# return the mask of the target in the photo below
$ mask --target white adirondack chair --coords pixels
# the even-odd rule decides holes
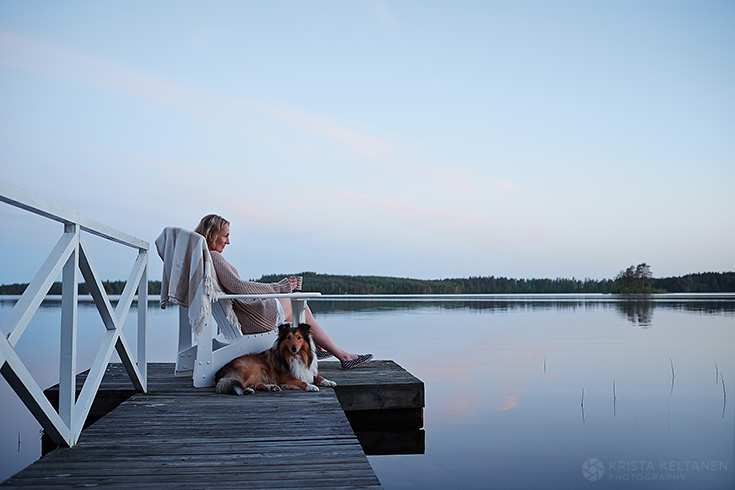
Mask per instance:
[[[195,345],[192,341],[192,331],[189,321],[187,308],[179,306],[179,337],[178,352],[175,372],[175,376],[192,376],[194,387],[207,387],[213,384],[214,374],[229,361],[242,355],[261,352],[270,348],[276,339],[278,334],[275,328],[269,332],[253,334],[242,334],[238,325],[234,325],[229,321],[222,302],[230,299],[247,298],[274,298],[283,297],[290,298],[293,312],[293,324],[305,323],[304,318],[307,300],[321,295],[318,293],[282,293],[280,294],[252,295],[235,295],[221,294],[212,305],[211,315],[216,322],[215,326],[210,316],[199,335],[199,339]]]
[[[176,228],[166,228],[156,241],[159,254],[164,261],[164,277],[167,273],[165,254],[170,254],[177,263],[171,263],[168,267],[178,269],[180,284],[187,285],[187,280],[198,275],[202,276],[202,281],[196,281],[202,289],[205,282],[211,281],[212,290],[209,295],[202,291],[196,291],[197,296],[204,303],[211,303],[211,309],[207,304],[198,303],[205,315],[199,334],[194,335],[187,306],[183,306],[185,293],[179,299],[169,298],[167,302],[179,304],[179,333],[175,375],[181,377],[192,376],[194,387],[207,387],[213,384],[214,373],[231,360],[245,354],[262,352],[272,346],[277,337],[277,328],[265,333],[242,334],[233,314],[228,317],[226,301],[243,298],[291,298],[293,324],[304,323],[307,299],[321,295],[315,292],[305,293],[247,294],[232,295],[223,293],[214,273],[209,266],[203,266],[209,262],[208,251],[203,237],[192,232]],[[181,246],[165,243],[174,236],[184,242]],[[191,271],[197,269],[197,274]],[[162,300],[162,307],[166,303]]]

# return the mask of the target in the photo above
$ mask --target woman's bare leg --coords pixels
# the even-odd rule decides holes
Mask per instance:
[[[358,356],[344,350],[337,346],[325,331],[318,323],[315,319],[310,309],[307,304],[305,312],[305,323],[309,324],[311,328],[311,332],[315,343],[332,354],[341,361],[355,360]],[[292,319],[292,311],[290,298],[277,298],[281,303],[283,307],[286,321],[291,323]]]

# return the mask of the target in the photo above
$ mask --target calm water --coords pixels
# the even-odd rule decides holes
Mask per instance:
[[[311,301],[316,317],[339,344],[353,351],[372,351],[378,358],[395,360],[426,383],[425,449],[422,454],[370,456],[370,461],[385,488],[579,488],[602,489],[735,488],[735,295],[659,296],[650,301],[616,300],[608,296],[497,296],[469,301],[421,302]],[[39,427],[4,381],[0,381],[0,435],[1,481],[35,460],[40,454]],[[48,302],[41,308],[16,348],[43,388],[58,382],[59,303]],[[174,362],[177,312],[149,306],[149,350],[151,362]],[[89,367],[104,329],[93,305],[80,306],[80,371]],[[0,322],[6,317],[14,303],[0,299]],[[131,312],[128,326],[133,327],[136,316]]]

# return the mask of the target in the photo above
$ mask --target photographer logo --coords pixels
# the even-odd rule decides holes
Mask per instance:
[[[586,460],[583,464],[582,469],[582,473],[585,478],[589,481],[596,481],[600,480],[603,476],[605,471],[604,465],[599,459],[591,458]]]

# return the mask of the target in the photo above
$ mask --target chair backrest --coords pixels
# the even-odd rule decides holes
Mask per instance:
[[[161,286],[161,305],[163,309],[168,303],[186,307],[188,311],[190,327],[197,337],[210,315],[210,305],[216,294],[216,290],[211,272],[211,258],[204,237],[194,232],[178,227],[166,227],[155,241],[156,247],[163,262],[163,266]]]

